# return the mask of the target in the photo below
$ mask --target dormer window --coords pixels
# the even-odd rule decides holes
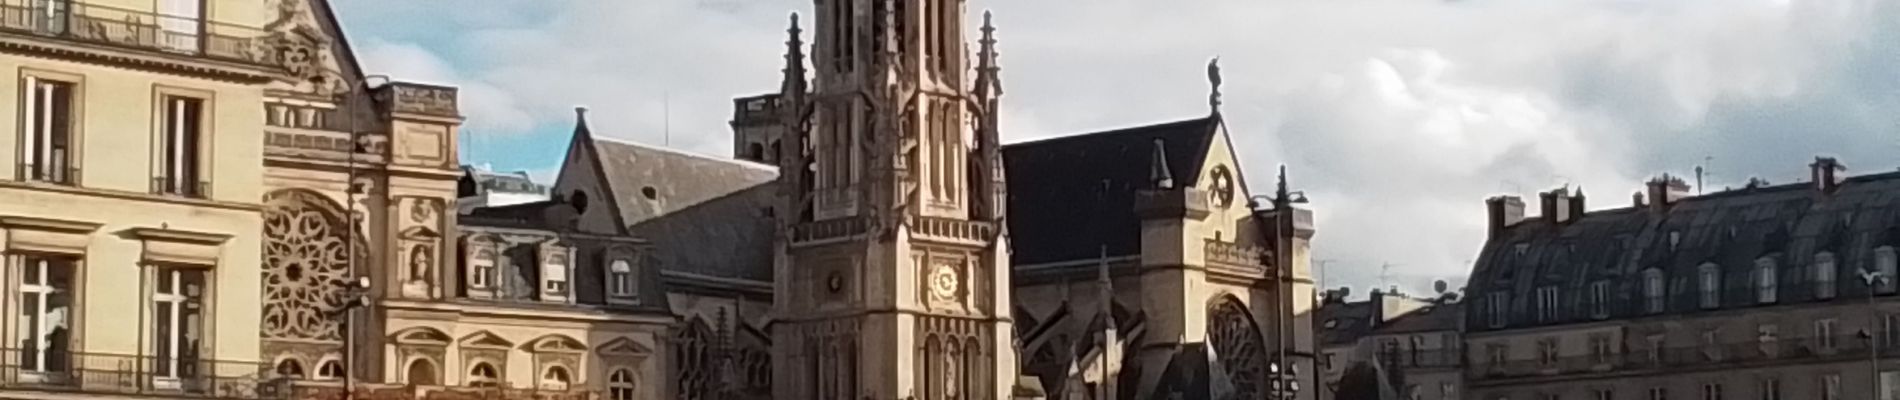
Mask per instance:
[[[1874,254],[1874,270],[1881,279],[1875,282],[1875,292],[1881,294],[1891,294],[1896,292],[1896,280],[1900,280],[1900,271],[1896,264],[1900,261],[1897,257],[1895,248],[1891,246],[1882,246],[1875,249]]]
[[[572,268],[571,264],[573,248],[564,244],[557,240],[552,240],[541,245],[542,269],[541,274],[542,300],[553,302],[567,302],[571,297],[570,277]]]
[[[1699,287],[1700,291],[1699,302],[1700,306],[1705,309],[1712,309],[1720,307],[1721,273],[1718,265],[1711,263],[1705,263],[1698,267]]]
[[[608,272],[609,294],[616,297],[632,297],[635,293],[634,288],[633,269],[628,260],[618,259],[610,263]]]
[[[1815,254],[1812,269],[1815,298],[1824,300],[1834,298],[1837,293],[1837,271],[1834,254],[1826,252]]]
[[[1645,311],[1652,314],[1664,312],[1665,308],[1666,291],[1664,275],[1660,269],[1653,268],[1643,271],[1643,291],[1645,299]]]
[[[1763,304],[1774,303],[1778,301],[1778,272],[1773,259],[1765,257],[1756,261],[1756,272],[1755,277],[1758,303]]]
[[[465,269],[461,271],[469,296],[475,298],[493,298],[498,285],[499,273],[499,265],[504,262],[500,255],[496,238],[485,235],[477,235],[468,238],[463,246],[465,265]]]

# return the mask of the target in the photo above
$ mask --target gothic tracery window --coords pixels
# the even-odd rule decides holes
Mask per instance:
[[[1234,389],[1238,398],[1258,398],[1263,392],[1262,378],[1266,376],[1265,347],[1263,337],[1243,304],[1232,298],[1223,298],[1210,308],[1207,331],[1209,342]]]
[[[707,399],[711,393],[712,375],[716,372],[708,347],[711,336],[710,328],[701,320],[695,319],[675,337],[675,363],[677,371],[679,398],[689,400]]]
[[[341,309],[344,299],[340,290],[348,278],[349,252],[346,216],[334,203],[317,194],[303,191],[280,191],[266,197],[265,223],[263,328],[266,337],[294,339],[341,340],[338,321],[326,314]]]

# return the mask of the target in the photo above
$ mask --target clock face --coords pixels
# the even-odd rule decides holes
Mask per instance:
[[[1232,204],[1235,194],[1235,184],[1232,172],[1226,166],[1222,165],[1216,167],[1212,172],[1209,190],[1216,204],[1221,207],[1226,207]]]
[[[959,286],[959,280],[955,268],[950,265],[939,265],[931,275],[929,284],[931,292],[935,297],[942,299],[953,299],[957,293]]]

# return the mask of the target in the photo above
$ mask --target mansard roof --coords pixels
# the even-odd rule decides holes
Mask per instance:
[[[1164,144],[1167,165],[1177,186],[1195,185],[1212,142],[1217,139],[1223,123],[1217,114],[1205,117],[1146,126],[1054,138],[1006,145],[1002,150],[1008,182],[1008,201],[1013,265],[1024,266],[1045,263],[1096,258],[1105,244],[1111,257],[1140,254],[1140,221],[1133,212],[1136,191],[1148,187],[1157,140]],[[1096,234],[1081,234],[1077,232],[1100,232]]]
[[[1855,278],[1856,271],[1871,266],[1875,248],[1900,245],[1900,172],[1851,177],[1825,192],[1814,182],[1744,188],[1684,198],[1661,208],[1653,204],[1587,212],[1565,223],[1535,216],[1499,229],[1484,246],[1468,282],[1469,301],[1489,301],[1490,294],[1507,294],[1506,328],[1588,321],[1593,317],[1584,299],[1594,282],[1607,282],[1611,293],[1607,319],[1649,316],[1643,311],[1642,272],[1653,269],[1662,272],[1666,282],[1665,315],[1699,312],[1697,270],[1702,264],[1720,267],[1720,309],[1761,306],[1753,294],[1753,268],[1760,259],[1778,267],[1778,304],[1864,298],[1867,288]],[[1839,293],[1830,300],[1815,295],[1810,282],[1816,254],[1835,254]],[[1536,288],[1557,287],[1561,296],[1556,319],[1534,322]],[[1484,312],[1470,312],[1466,318],[1469,331],[1494,330]],[[1473,305],[1477,311],[1491,308],[1487,303]]]
[[[1373,308],[1371,300],[1347,303],[1333,303],[1321,305],[1316,312],[1317,316],[1316,321],[1320,344],[1324,346],[1347,345],[1353,344],[1370,333],[1372,329]]]
[[[693,154],[640,144],[588,135],[614,205],[630,234],[648,240],[659,248],[661,265],[665,270],[717,277],[770,281],[772,277],[773,222],[765,211],[773,205],[777,168],[761,164]]]

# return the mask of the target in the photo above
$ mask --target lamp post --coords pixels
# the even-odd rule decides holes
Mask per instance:
[[[356,344],[353,324],[357,310],[368,306],[371,286],[370,278],[366,276],[358,276],[355,280],[344,284],[343,290],[346,300],[338,314],[342,321],[344,340],[344,349],[342,353],[342,359],[344,370],[342,377],[344,400],[354,399],[355,370],[355,361],[354,356]]]
[[[1879,286],[1886,283],[1890,278],[1880,271],[1862,268],[1858,273],[1866,285],[1868,305],[1868,325],[1863,332],[1869,344],[1869,360],[1871,393],[1873,398],[1881,398],[1881,369],[1879,363],[1881,332],[1878,328],[1879,320],[1875,301]]]
[[[1287,238],[1291,234],[1293,205],[1308,203],[1303,191],[1289,191],[1285,165],[1280,165],[1276,189],[1272,195],[1250,196],[1248,204],[1253,211],[1256,223],[1272,225],[1261,230],[1272,234],[1273,248],[1262,256],[1274,274],[1272,281],[1275,293],[1275,308],[1271,319],[1275,333],[1272,361],[1269,365],[1269,392],[1273,398],[1293,399],[1298,391],[1297,363],[1288,363],[1289,337],[1295,330],[1292,326],[1291,268],[1294,261],[1290,249],[1292,241]],[[1289,367],[1283,370],[1282,363]]]

